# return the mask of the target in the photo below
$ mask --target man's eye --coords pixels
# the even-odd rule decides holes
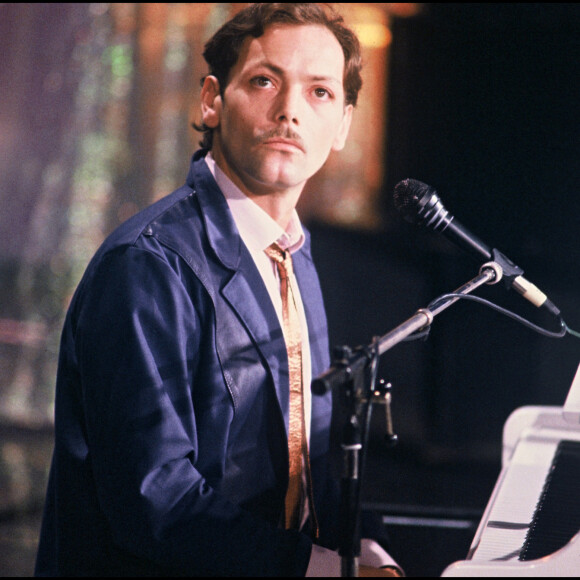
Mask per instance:
[[[321,88],[316,88],[314,92],[317,97],[322,99],[323,98],[331,98],[332,95],[330,93],[327,89]]]
[[[267,77],[261,76],[259,76],[252,79],[252,83],[257,86],[260,87],[268,87],[271,85],[271,81]]]

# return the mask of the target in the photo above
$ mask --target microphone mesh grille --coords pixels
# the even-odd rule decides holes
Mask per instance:
[[[417,180],[408,178],[399,182],[394,189],[393,199],[396,209],[400,212],[404,219],[412,223],[416,224],[422,221],[421,217],[419,213],[425,199],[429,199],[436,192],[430,186]]]

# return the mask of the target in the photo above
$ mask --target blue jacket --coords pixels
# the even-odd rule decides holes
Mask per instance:
[[[55,401],[55,444],[36,565],[36,575],[153,575],[284,576],[305,574],[312,542],[308,535],[279,528],[287,485],[288,365],[282,333],[273,305],[251,257],[239,236],[226,202],[199,152],[194,156],[186,185],[131,218],[107,238],[90,263],[69,307],[62,335]],[[329,366],[327,330],[323,301],[307,238],[305,246],[293,258],[309,324],[313,377]],[[331,414],[331,396],[313,397],[311,452],[315,499],[322,530],[336,516],[326,471]]]

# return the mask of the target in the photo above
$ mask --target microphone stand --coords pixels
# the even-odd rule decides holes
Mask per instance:
[[[320,396],[335,388],[342,387],[348,407],[348,417],[343,430],[343,471],[341,482],[340,524],[341,534],[339,552],[341,559],[341,576],[346,577],[357,577],[359,568],[358,559],[360,555],[360,526],[361,482],[364,471],[364,453],[372,402],[384,395],[386,405],[388,438],[393,444],[398,437],[392,433],[390,415],[390,385],[376,387],[376,375],[379,357],[414,333],[425,330],[432,324],[434,317],[457,301],[460,297],[448,297],[432,302],[430,308],[419,309],[414,315],[386,334],[373,340],[369,345],[352,350],[347,346],[339,347],[334,354],[332,367],[312,381],[311,389],[314,394]],[[481,267],[479,275],[456,290],[454,294],[468,294],[485,284],[496,284],[503,278],[503,269],[497,262],[488,262]]]

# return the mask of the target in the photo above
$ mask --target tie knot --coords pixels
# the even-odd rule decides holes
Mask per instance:
[[[278,267],[279,272],[281,276],[289,276],[292,272],[292,262],[290,252],[281,248],[277,243],[272,243],[269,247],[265,249],[265,252],[271,259],[275,261]]]

